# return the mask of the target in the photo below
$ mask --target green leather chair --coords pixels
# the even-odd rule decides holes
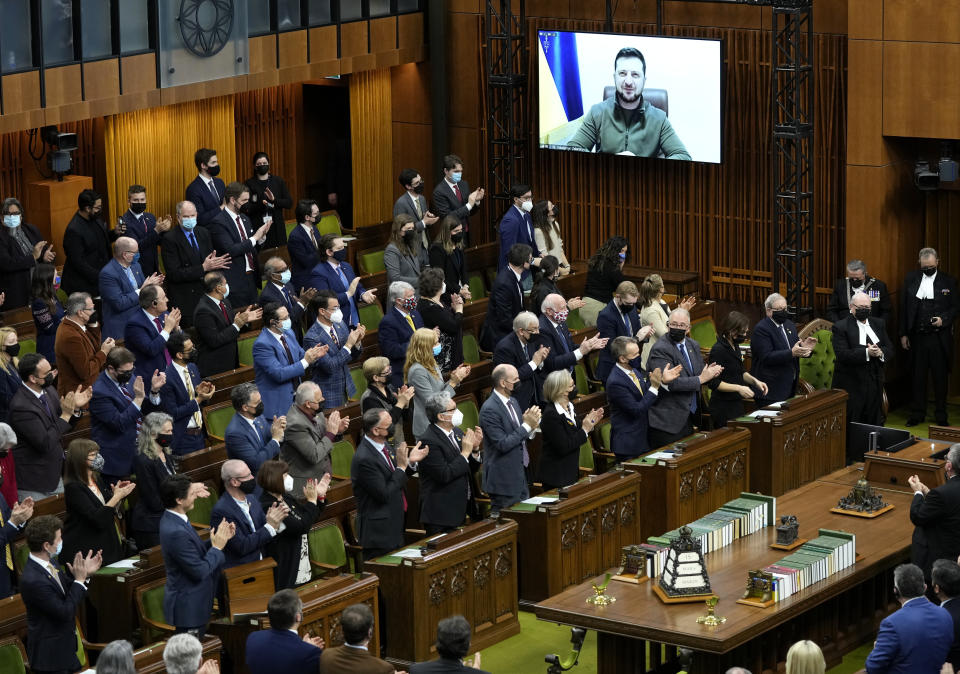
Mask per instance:
[[[835,364],[835,354],[832,344],[832,331],[828,328],[820,328],[811,333],[818,341],[810,357],[800,359],[800,378],[815,390],[827,389],[831,388]],[[798,389],[798,393],[805,393],[802,386]]]
[[[464,418],[460,428],[464,429],[473,428],[479,425],[479,411],[476,402],[472,399],[459,401],[456,406],[462,413]]]
[[[358,306],[358,312],[360,321],[365,327],[368,332],[377,330],[380,322],[384,315],[382,310],[379,304],[373,304]]]
[[[24,646],[17,636],[11,636],[0,640],[0,672],[7,674],[26,674],[27,657]]]
[[[589,379],[585,364],[581,361],[577,362],[574,369],[574,378],[576,389],[579,395],[587,395],[591,393]]]
[[[595,466],[593,451],[593,445],[588,436],[587,441],[581,445],[579,456],[579,465],[581,474],[589,474],[593,473]]]
[[[225,438],[225,431],[236,412],[230,403],[210,409],[204,409],[203,416],[208,435],[219,442],[224,442]]]
[[[464,362],[468,364],[472,365],[481,361],[480,351],[478,343],[474,334],[469,332],[464,332],[462,336],[462,343]]]
[[[349,479],[352,460],[355,450],[352,440],[347,439],[334,442],[331,452],[331,473],[333,477],[341,479]]]
[[[238,358],[240,366],[253,366],[253,359],[252,350],[257,337],[249,337],[241,339],[237,340],[238,354]]]
[[[163,611],[163,603],[165,592],[166,578],[162,578],[137,588],[135,597],[144,643],[152,643],[173,635],[176,627],[166,624]]]
[[[342,571],[360,572],[362,566],[362,549],[358,546],[352,546],[345,542],[341,528],[334,520],[319,523],[308,534],[308,551],[312,572],[314,578]]]
[[[568,329],[572,332],[581,330],[587,327],[584,321],[580,315],[579,309],[574,309],[569,312],[566,323]]]
[[[348,399],[354,402],[359,401],[361,396],[367,388],[368,383],[363,373],[362,366],[356,366],[351,368],[350,369],[350,374],[355,386],[356,394]]]
[[[468,286],[471,294],[472,300],[477,300],[486,297],[486,290],[482,276],[478,274],[474,274],[469,277],[468,282]]]
[[[384,254],[384,250],[378,250],[363,253],[359,255],[359,264],[360,272],[364,275],[368,275],[383,271],[385,271]]]
[[[22,357],[27,354],[36,352],[36,343],[35,339],[20,339],[19,341],[20,349],[19,353],[19,357],[23,358]]]
[[[708,352],[717,341],[717,332],[716,327],[712,318],[708,317],[692,322],[690,330],[690,336],[699,343],[701,349]]]
[[[328,234],[335,234],[338,236],[342,235],[342,230],[339,216],[336,211],[331,210],[321,213],[317,226],[320,236]]]
[[[197,497],[194,502],[194,506],[188,513],[188,519],[193,524],[205,527],[209,526],[211,519],[212,510],[219,497],[218,491],[210,479],[205,482],[210,494],[208,497]]]
[[[285,228],[287,239],[289,240],[290,235],[295,228],[296,228],[297,224],[296,220],[290,220],[285,223]]]

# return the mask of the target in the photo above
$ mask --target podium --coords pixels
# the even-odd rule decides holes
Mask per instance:
[[[543,504],[519,503],[501,512],[502,517],[515,521],[519,529],[518,538],[524,542],[519,551],[519,595],[521,603],[533,603],[544,599],[618,564],[623,546],[642,543],[638,506],[640,501],[640,475],[632,472],[616,471],[596,476],[589,476],[565,490],[546,492],[538,498],[554,497],[559,500]]]
[[[623,463],[624,469],[639,474],[642,479],[639,514],[641,540],[675,529],[708,514],[747,491],[751,476],[751,434],[743,429],[723,428],[715,431],[699,433],[687,440],[682,453],[671,458],[653,458],[654,452]]]
[[[273,573],[276,563],[274,559],[267,557],[260,560],[232,567],[223,571],[223,577],[225,592],[223,612],[232,622],[241,616],[266,613],[267,603],[275,591],[275,582]]]
[[[517,549],[518,525],[512,520],[486,520],[444,535],[424,539],[411,546],[365,562],[365,570],[377,575],[380,580],[388,635],[387,656],[394,660],[406,662],[420,662],[435,659],[436,626],[440,619],[461,613],[473,628],[471,651],[481,650],[519,633],[517,583]]]
[[[81,191],[93,188],[93,178],[88,176],[66,175],[62,181],[54,180],[44,180],[27,183],[27,201],[29,207],[27,221],[36,226],[45,240],[52,244],[57,254],[55,265],[60,266],[64,264],[65,256],[62,244],[65,230],[69,222],[78,209],[77,198]]]
[[[846,459],[846,401],[849,395],[840,389],[819,390],[785,401],[775,417],[742,417],[728,422],[728,427],[747,429],[751,434],[750,469],[749,490],[773,496],[779,496],[844,466]]]
[[[913,492],[908,483],[908,478],[912,475],[917,475],[924,484],[931,489],[944,484],[946,478],[944,473],[945,453],[953,443],[948,442],[917,439],[913,444],[893,453],[882,451],[867,451],[864,456],[864,477],[875,486],[909,493]],[[933,454],[944,452],[944,458],[934,458]]]

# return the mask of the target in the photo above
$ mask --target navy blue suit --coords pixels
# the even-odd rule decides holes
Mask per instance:
[[[211,515],[211,528],[215,529],[224,518],[236,525],[236,534],[228,542],[224,549],[225,559],[225,569],[261,559],[263,547],[273,538],[269,530],[265,528],[266,517],[258,499],[252,495],[246,497],[254,527],[252,529],[248,519],[232,496],[225,491],[214,506]]]
[[[382,355],[390,359],[392,371],[391,384],[398,389],[403,385],[403,368],[405,363],[408,344],[414,332],[406,319],[397,308],[393,305],[381,320],[378,327],[378,339]],[[409,313],[416,328],[424,327],[424,323],[418,311],[412,309]]]
[[[13,594],[13,572],[8,568],[4,562],[7,546],[11,546],[10,549],[11,555],[13,551],[12,546],[13,541],[19,534],[20,529],[14,525],[9,520],[11,510],[4,497],[0,494],[0,512],[2,512],[4,525],[0,530],[0,599],[8,597]]]
[[[611,431],[610,435],[611,449],[620,461],[639,456],[649,451],[648,432],[648,409],[658,401],[658,394],[651,392],[648,379],[644,373],[635,367],[634,373],[642,384],[642,393],[629,376],[614,365],[605,383],[605,389],[610,406],[611,420]]]
[[[519,243],[529,245],[532,249],[534,258],[540,258],[540,253],[534,239],[531,217],[529,213],[523,213],[512,205],[503,216],[499,224],[499,237],[500,241],[498,270],[503,270],[507,265],[507,256],[512,245]]]
[[[598,314],[596,325],[599,337],[608,339],[607,347],[599,352],[595,377],[601,381],[605,381],[616,364],[610,350],[614,339],[619,336],[634,337],[641,326],[639,315],[635,308],[624,315],[615,301],[611,300]],[[639,356],[632,364],[635,369],[641,369]],[[630,324],[630,330],[628,331],[625,315]]]
[[[343,280],[340,275],[326,260],[316,264],[312,270],[305,286],[319,290],[329,290],[337,294],[341,310],[344,314],[346,322],[350,325],[356,325],[360,323],[358,309],[360,297],[366,292],[362,282],[358,283],[353,298],[349,297],[346,292],[349,285],[356,275],[352,267],[346,262],[341,262],[338,269],[343,272]]]
[[[931,603],[925,597],[921,596],[911,600],[881,622],[874,648],[866,659],[865,667],[867,674],[938,674],[948,655],[953,639],[953,621],[946,609]]]
[[[212,178],[220,199],[216,198],[203,179],[199,175],[185,188],[185,199],[192,202],[195,206],[197,211],[198,224],[206,227],[220,211],[220,207],[222,203],[225,187],[224,181],[219,178]]]
[[[298,301],[296,292],[292,284],[285,285],[282,290],[274,283],[267,281],[260,294],[258,303],[263,306],[271,302],[277,302],[283,304],[288,310],[289,317],[292,323],[292,329],[297,337],[298,341],[302,341],[303,335],[302,320],[305,309]]]
[[[159,409],[159,405],[155,405],[149,400],[150,380],[144,380],[146,396],[139,411],[132,401],[134,378],[124,387],[130,396],[130,400],[120,391],[117,384],[103,371],[93,385],[93,395],[90,403],[91,423],[91,438],[98,444],[104,459],[104,464],[101,473],[106,476],[128,476],[132,473],[134,458],[136,454],[136,426],[141,417]]]
[[[768,316],[757,323],[751,336],[751,348],[752,356],[751,375],[768,385],[768,393],[763,399],[766,403],[783,401],[795,395],[799,372],[799,359],[792,354],[791,349],[798,340],[798,335],[795,324],[789,320],[784,321],[783,330]],[[786,339],[782,333],[786,330]]]
[[[255,233],[248,217],[242,214],[239,215],[246,235],[244,239],[241,238],[235,218],[227,209],[222,209],[207,225],[211,235],[213,246],[219,255],[227,254],[231,256],[230,268],[220,270],[230,286],[230,297],[234,305],[242,308],[254,303],[256,299],[260,275],[260,269],[258,259],[258,246],[251,237]],[[248,254],[251,259],[251,272],[246,272]]]
[[[542,393],[543,385],[548,374],[557,370],[565,369],[573,373],[573,369],[578,361],[575,353],[576,347],[565,323],[557,324],[556,329],[546,315],[541,315],[539,319],[540,330],[539,345],[550,347],[550,351],[537,374],[537,386],[538,394]]]
[[[164,620],[169,624],[179,628],[194,628],[206,626],[210,619],[214,597],[219,585],[220,573],[225,561],[224,553],[201,539],[191,524],[169,510],[163,512],[159,525],[159,537],[167,579],[163,604]]]
[[[235,414],[228,424],[225,434],[225,440],[228,458],[242,460],[247,464],[252,473],[256,474],[263,462],[277,457],[280,449],[279,443],[270,436],[271,423],[261,416],[254,419],[254,429],[240,414]]]
[[[290,352],[289,358],[276,335],[267,329],[263,329],[253,345],[253,356],[256,384],[264,406],[264,416],[268,419],[285,415],[292,404],[296,387],[305,376],[306,372],[301,361],[304,357],[304,351],[290,330],[283,333],[285,343]]]
[[[246,661],[250,674],[275,674],[279,672],[317,672],[322,649],[304,641],[288,629],[269,629],[251,633],[246,640]]]
[[[125,236],[135,239],[138,243],[140,255],[139,264],[144,274],[148,276],[159,272],[158,257],[157,251],[162,235],[156,231],[156,218],[152,213],[144,212],[139,219],[128,209],[121,217],[126,229]]]
[[[194,414],[202,409],[200,403],[197,399],[191,400],[181,374],[172,362],[165,370],[166,382],[160,392],[162,409],[173,418],[174,450],[179,455],[186,454],[201,449],[205,446],[204,435],[186,434],[187,426]],[[202,381],[198,368],[194,363],[188,363],[187,367],[194,390]],[[204,429],[201,422],[200,430]]]
[[[337,337],[337,343],[330,337],[330,329],[315,320],[304,338],[304,347],[308,349],[317,344],[325,345],[329,347],[326,355],[318,359],[314,364],[312,380],[320,387],[323,393],[325,409],[345,405],[348,399],[356,396],[356,387],[351,376],[349,363],[352,359],[361,355],[362,347],[358,341],[350,351],[345,346],[350,330],[344,322],[333,324]]]
[[[290,233],[287,242],[287,249],[290,259],[291,283],[298,291],[309,287],[311,272],[325,254],[321,255],[308,234],[299,223]],[[320,234],[315,225],[311,225],[318,246],[321,238]]]
[[[162,372],[167,368],[168,360],[166,341],[155,324],[141,308],[128,318],[123,334],[125,345],[136,357],[134,377],[142,375],[145,385],[149,386],[149,381],[155,370]],[[164,312],[159,317],[162,326],[168,312]]]
[[[140,311],[138,291],[145,279],[139,264],[133,263],[130,267],[136,281],[136,287],[133,287],[124,269],[115,259],[111,259],[101,270],[99,276],[99,290],[102,300],[102,338],[112,337],[116,339],[124,339],[124,326],[131,316]]]
[[[525,410],[535,403],[539,398],[536,378],[537,372],[531,368],[529,363],[540,345],[537,341],[532,340],[527,345],[527,353],[525,353],[517,333],[511,332],[500,340],[494,349],[492,359],[495,366],[502,364],[510,364],[517,368],[520,381],[514,388],[512,395],[517,401],[521,409]]]
[[[49,572],[34,561],[28,559],[20,578],[20,594],[26,609],[28,627],[26,648],[31,671],[76,671],[81,668],[76,654],[77,647],[76,630],[76,614],[85,597],[86,590],[64,571],[58,569],[59,585]]]

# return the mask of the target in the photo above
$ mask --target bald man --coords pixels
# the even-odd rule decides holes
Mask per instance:
[[[99,276],[99,291],[102,301],[102,336],[117,339],[124,338],[125,325],[139,309],[139,293],[143,287],[162,283],[163,276],[156,273],[145,279],[139,263],[139,247],[136,239],[122,236],[115,241],[113,248],[113,257],[101,270]]]

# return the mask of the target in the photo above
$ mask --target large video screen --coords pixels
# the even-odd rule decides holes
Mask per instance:
[[[721,163],[721,42],[715,40],[539,30],[539,140],[541,148]]]

